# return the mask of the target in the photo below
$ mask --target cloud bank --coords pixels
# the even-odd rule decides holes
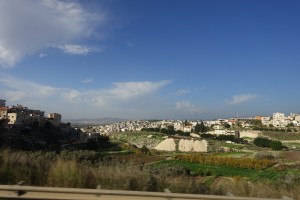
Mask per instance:
[[[10,76],[0,76],[0,87],[1,85],[0,93],[4,95],[0,97],[5,99],[9,102],[13,102],[18,103],[27,99],[34,99],[41,102],[44,99],[54,98],[58,100],[63,103],[87,103],[98,107],[102,107],[116,105],[120,105],[124,102],[150,96],[157,91],[171,82],[166,80],[154,82],[149,81],[137,82],[117,82],[113,83],[111,88],[100,89],[96,90],[79,90],[68,88],[60,88],[43,85],[35,83],[30,81],[18,79],[14,77]]]
[[[91,13],[84,9],[79,2],[75,1],[45,0],[28,0],[24,1],[8,0],[0,0],[0,65],[3,67],[12,67],[19,61],[26,56],[34,54],[43,49],[55,45],[53,44],[60,45],[63,50],[67,53],[74,54],[87,54],[93,50],[86,47],[71,45],[74,42],[83,38],[91,36],[96,27],[102,25],[106,22],[107,18],[106,14],[96,13],[98,14]]]

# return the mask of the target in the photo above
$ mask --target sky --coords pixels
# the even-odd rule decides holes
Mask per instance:
[[[92,118],[111,117],[129,119],[212,119],[234,117],[270,116],[273,112],[299,113],[300,95],[299,91],[300,59],[300,1],[296,0],[129,0],[91,0],[87,1],[57,0],[0,0],[0,99],[6,99],[8,106],[19,104],[30,108],[43,110],[47,113],[61,113],[64,119]]]

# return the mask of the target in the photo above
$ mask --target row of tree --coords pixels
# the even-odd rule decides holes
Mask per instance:
[[[246,140],[242,138],[235,137],[235,135],[223,135],[225,134],[215,135],[207,133],[203,133],[199,135],[202,137],[200,138],[210,139],[222,141],[230,141],[236,143],[247,143],[247,140]]]
[[[252,169],[259,170],[264,169],[271,166],[275,164],[275,160],[261,159],[261,160],[250,158],[238,158],[228,157],[214,156],[210,156],[199,154],[189,154],[185,155],[178,155],[174,158],[185,161],[190,162],[194,162],[203,164],[223,166],[227,166],[241,168]]]
[[[155,132],[162,133],[168,135],[173,135],[177,134],[183,136],[188,136],[191,134],[188,132],[184,132],[180,130],[176,130],[175,131],[174,126],[171,125],[166,128],[145,128],[141,129],[141,131],[150,132]]]
[[[184,132],[181,130],[175,130],[173,125],[171,125],[166,128],[157,128],[159,127],[153,128],[145,128],[141,129],[141,131],[154,132],[160,132],[169,135],[174,135],[176,134],[184,136],[189,136],[190,134],[190,132]],[[203,121],[200,121],[202,122],[196,124],[194,128],[191,132],[198,133],[205,133],[211,129],[209,127],[204,125]],[[185,126],[191,126],[191,124],[185,120],[184,125]]]

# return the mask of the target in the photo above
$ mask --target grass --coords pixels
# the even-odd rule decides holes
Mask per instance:
[[[281,171],[283,172],[276,171],[273,169],[269,169],[267,170],[261,171],[256,174],[255,176],[251,177],[251,181],[259,181],[263,180],[274,181],[272,182],[282,180],[283,177],[288,174],[288,171]]]
[[[219,144],[224,147],[229,147],[227,148],[242,150],[245,146],[246,145],[239,144],[235,144],[222,142]]]
[[[286,140],[300,140],[300,132],[271,132],[265,131],[264,130],[263,135],[270,137],[272,139],[283,141]]]
[[[283,140],[283,145],[286,146],[291,149],[300,149],[300,142],[296,143],[297,142],[284,142]]]

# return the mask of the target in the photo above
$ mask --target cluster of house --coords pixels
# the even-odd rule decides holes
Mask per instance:
[[[298,114],[292,113],[288,116],[284,116],[286,115],[283,113],[276,112],[275,114],[274,112],[272,117],[265,116],[267,117],[261,117],[259,116],[255,118],[262,121],[262,125],[266,126],[270,126],[271,124],[275,127],[285,127],[291,124],[294,126],[300,126],[300,115]]]
[[[84,132],[95,132],[103,134],[109,134],[115,132],[135,131],[139,131],[144,128],[167,128],[173,126],[176,131],[180,130],[184,132],[192,132],[196,125],[200,123],[200,121],[189,121],[189,122],[177,120],[170,120],[152,121],[148,121],[143,120],[139,121],[128,121],[111,124],[106,125],[102,125],[90,127],[80,128]],[[257,116],[253,118],[241,118],[219,119],[215,120],[203,121],[204,125],[210,127],[214,128],[214,133],[219,134],[225,134],[226,130],[226,124],[231,127],[237,125],[237,123],[240,127],[247,128],[253,126],[252,121],[255,120],[260,120],[264,126],[285,127],[289,125],[289,124],[293,124],[293,126],[300,126],[300,114],[293,114],[293,113],[286,117],[283,113],[276,112],[270,117],[261,116]]]
[[[44,111],[38,110],[29,109],[28,107],[24,107],[21,105],[6,106],[6,101],[2,99],[0,99],[0,120],[4,120],[4,123],[5,121],[7,127],[21,127],[32,126],[43,127],[46,121],[50,121],[54,124],[60,124],[61,122],[61,115],[57,113],[51,113],[46,116]]]

